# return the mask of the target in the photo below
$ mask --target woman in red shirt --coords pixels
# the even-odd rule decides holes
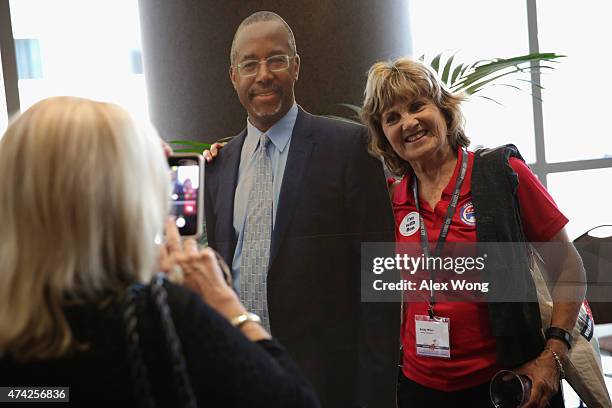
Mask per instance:
[[[387,167],[400,180],[389,183],[396,221],[396,242],[421,244],[424,251],[435,253],[437,246],[449,242],[476,242],[478,211],[472,203],[472,172],[474,153],[466,151],[469,141],[465,134],[460,106],[463,96],[451,94],[424,64],[405,58],[390,62],[376,63],[369,71],[362,117],[371,134],[370,148],[374,154],[383,158]],[[450,406],[491,407],[488,385],[492,376],[501,368],[508,368],[525,375],[532,381],[531,396],[525,407],[544,407],[549,403],[555,406],[558,397],[551,399],[559,391],[561,364],[569,347],[562,335],[572,332],[584,293],[584,288],[579,284],[579,295],[571,301],[554,303],[551,330],[547,332],[545,347],[538,357],[518,367],[502,367],[498,362],[497,338],[493,336],[487,303],[469,301],[437,302],[425,291],[423,300],[405,303],[402,328],[402,365],[398,390],[400,407],[427,407]],[[521,159],[511,157],[508,163],[518,177],[518,199],[523,229],[528,242],[556,242],[567,244],[570,249],[561,257],[542,246],[538,247],[547,265],[563,281],[584,282],[584,272],[578,255],[569,240],[564,228],[567,221],[545,189]]]

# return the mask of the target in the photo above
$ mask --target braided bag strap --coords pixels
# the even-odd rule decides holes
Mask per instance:
[[[167,293],[164,287],[165,275],[161,274],[157,274],[154,278],[151,287],[153,299],[159,311],[161,318],[161,322],[167,346],[171,356],[173,378],[182,407],[196,408],[197,404],[195,396],[191,385],[186,363],[179,338],[171,314],[167,299]]]
[[[138,330],[137,303],[137,297],[144,287],[142,284],[135,284],[128,287],[123,303],[123,320],[125,327],[127,350],[127,355],[129,364],[132,383],[135,390],[135,395],[139,406],[143,408],[155,408],[156,406],[150,386],[147,367],[144,361],[140,344],[140,336]]]
[[[151,295],[156,308],[159,313],[166,346],[169,353],[172,367],[172,376],[179,400],[177,406],[189,408],[197,408],[197,402],[190,381],[186,363],[167,300],[167,293],[164,287],[165,275],[157,274],[153,279],[151,285]],[[147,366],[144,360],[141,347],[141,341],[138,329],[138,299],[140,294],[145,291],[145,286],[141,284],[133,284],[128,288],[123,305],[123,318],[126,330],[128,357],[132,381],[139,404],[143,408],[155,408],[156,405],[149,380]]]

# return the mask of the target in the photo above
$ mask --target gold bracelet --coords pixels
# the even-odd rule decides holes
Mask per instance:
[[[563,366],[560,358],[556,352],[549,348],[544,349],[550,351],[555,361],[555,365],[556,365],[560,375],[560,379],[564,379],[565,378],[565,374]]]
[[[246,323],[249,322],[261,323],[261,318],[257,315],[256,314],[247,312],[239,315],[231,319],[230,322],[234,327],[239,328]]]

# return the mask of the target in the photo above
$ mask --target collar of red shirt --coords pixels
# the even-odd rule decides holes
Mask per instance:
[[[404,205],[409,202],[413,201],[412,182],[414,176],[412,172],[408,172],[402,178],[394,193],[392,201],[394,205]],[[443,195],[448,197],[452,196],[455,185],[460,169],[462,157],[464,150],[460,148],[457,153],[458,159],[452,176],[448,184],[443,191]],[[474,158],[474,154],[472,152],[468,152],[468,166],[466,176],[463,183],[460,194],[460,198],[471,193],[471,176]]]

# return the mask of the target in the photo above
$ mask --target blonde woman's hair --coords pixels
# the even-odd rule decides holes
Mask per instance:
[[[447,90],[432,71],[423,63],[405,57],[394,60],[375,63],[370,69],[364,94],[364,102],[361,114],[362,121],[369,129],[369,149],[374,156],[382,158],[390,171],[395,175],[400,177],[411,169],[410,164],[397,155],[384,135],[381,123],[382,114],[397,103],[418,97],[424,97],[431,100],[438,108],[445,118],[448,131],[447,135],[451,147],[455,150],[461,147],[467,147],[470,143],[464,131],[464,121],[460,106],[465,97],[461,95],[453,94]]]
[[[0,354],[8,354],[21,361],[59,357],[73,351],[76,346],[63,310],[66,301],[97,301],[105,294],[118,293],[132,282],[149,280],[157,258],[155,239],[161,232],[168,204],[169,174],[159,139],[151,126],[138,126],[126,111],[116,105],[72,97],[55,97],[38,102],[13,121],[0,141]]]

